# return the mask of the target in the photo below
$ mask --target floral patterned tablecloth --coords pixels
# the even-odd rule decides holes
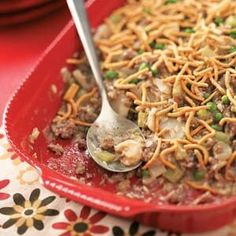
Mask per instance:
[[[149,228],[141,225],[137,222],[132,222],[111,216],[61,197],[46,189],[40,184],[40,179],[37,172],[29,165],[21,160],[14,152],[7,141],[2,126],[0,129],[0,236],[10,235],[11,236],[17,235],[34,236],[87,236],[91,235],[132,236],[174,236],[181,235],[170,232],[164,232],[157,229]],[[195,236],[236,236],[236,221],[231,224],[213,232],[209,232],[202,234],[195,234]],[[188,236],[186,234],[181,236]]]

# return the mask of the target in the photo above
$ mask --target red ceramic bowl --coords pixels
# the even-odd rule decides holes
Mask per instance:
[[[223,201],[219,204],[208,204],[197,206],[193,206],[155,205],[138,200],[134,200],[118,196],[113,193],[114,189],[103,189],[95,184],[95,187],[84,184],[80,184],[76,179],[70,178],[58,172],[48,168],[46,164],[50,155],[47,149],[47,140],[42,132],[31,149],[29,147],[27,139],[33,128],[36,127],[40,130],[45,130],[59,108],[61,101],[61,92],[63,87],[63,83],[59,73],[60,69],[65,65],[65,60],[80,48],[79,41],[72,21],[68,24],[44,53],[35,68],[23,82],[12,98],[7,107],[5,114],[5,127],[8,139],[15,151],[27,162],[38,169],[41,175],[42,183],[49,189],[68,198],[117,216],[128,218],[134,218],[147,225],[178,232],[200,232],[215,229],[228,223],[233,220],[236,215],[236,196]],[[112,1],[98,0],[96,1],[87,1],[87,7],[91,22],[92,27],[96,27],[102,20],[106,16],[115,8],[119,7],[125,1],[121,0]],[[96,173],[96,165],[92,162],[87,162],[87,167],[92,173]],[[54,95],[51,90],[51,84],[56,85],[59,92]],[[70,163],[67,163],[66,169],[71,169]],[[79,153],[75,152],[72,155],[81,157]],[[33,153],[37,153],[37,158],[34,157]],[[96,176],[94,182],[100,176]]]

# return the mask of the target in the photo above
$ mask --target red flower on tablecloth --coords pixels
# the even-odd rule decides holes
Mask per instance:
[[[1,140],[4,136],[4,135],[0,133],[0,138]]]
[[[0,190],[6,187],[9,183],[10,182],[9,179],[3,179],[5,180],[1,180],[0,183]],[[10,194],[2,192],[0,192],[0,200],[4,200],[10,197]]]
[[[12,159],[13,164],[17,165],[21,162],[23,162],[23,161],[20,156],[16,153],[15,152],[13,148],[9,147],[7,150],[11,155],[10,154],[11,161]]]
[[[79,215],[79,217],[72,209],[68,209],[64,211],[64,214],[67,220],[67,222],[62,222],[54,223],[52,227],[55,229],[64,230],[64,232],[59,236],[90,236],[94,234],[102,234],[108,231],[110,229],[106,226],[97,224],[98,222],[104,218],[106,214],[102,212],[96,212],[95,214],[91,215],[90,216],[91,210],[91,208],[84,206],[81,211]]]

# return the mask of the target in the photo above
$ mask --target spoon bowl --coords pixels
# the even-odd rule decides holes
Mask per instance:
[[[97,164],[110,171],[119,172],[127,172],[137,168],[137,167],[141,165],[142,161],[140,161],[135,165],[130,166],[126,166],[119,161],[106,162],[101,160],[97,155],[97,151],[100,145],[100,141],[105,137],[111,136],[116,138],[116,143],[118,143],[126,140],[121,137],[133,136],[131,135],[142,138],[143,140],[143,136],[140,130],[135,123],[129,120],[114,113],[113,119],[107,119],[107,117],[100,115],[93,125],[89,129],[87,133],[87,147],[90,154],[93,159]]]

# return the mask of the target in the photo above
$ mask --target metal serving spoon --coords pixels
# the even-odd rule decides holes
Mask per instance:
[[[73,18],[76,27],[92,70],[94,76],[101,94],[102,102],[101,112],[100,114],[94,123],[89,129],[87,135],[87,144],[88,150],[91,156],[96,163],[106,169],[111,171],[120,172],[125,172],[130,171],[138,167],[141,163],[141,161],[137,164],[133,166],[126,166],[118,161],[108,163],[99,159],[97,155],[99,146],[99,140],[100,140],[108,135],[114,137],[121,138],[124,134],[140,136],[143,140],[143,136],[137,125],[131,121],[116,114],[111,107],[108,100],[100,71],[99,65],[95,49],[92,38],[83,0],[67,0],[67,3]]]

